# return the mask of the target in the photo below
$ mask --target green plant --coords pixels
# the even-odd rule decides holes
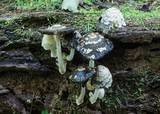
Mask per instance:
[[[41,114],[49,114],[49,111],[47,109],[43,109],[45,110],[42,110]]]
[[[144,12],[140,11],[134,7],[132,7],[127,4],[122,4],[124,5],[120,5],[119,8],[122,12],[124,16],[124,18],[128,21],[132,21],[133,23],[143,27],[148,30],[149,29],[154,25],[150,25],[146,23],[152,23],[150,21],[152,20],[150,19],[156,18],[158,19],[153,20],[156,22],[157,20],[157,26],[159,25],[159,21],[158,21],[160,18],[158,17],[160,14],[160,9],[156,9],[156,7],[154,6],[152,7],[151,12]]]

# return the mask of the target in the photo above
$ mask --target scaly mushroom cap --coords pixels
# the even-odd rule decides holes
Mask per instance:
[[[108,68],[102,65],[98,65],[97,72],[96,80],[101,83],[100,86],[102,87],[109,88],[111,86],[112,82],[112,75]]]
[[[113,49],[113,44],[110,40],[103,38],[105,37],[101,35],[97,32],[94,33],[94,32],[87,34],[81,37],[80,36],[78,32],[75,36],[76,37],[76,36],[79,37],[79,38],[74,38],[74,45],[75,49],[81,53],[82,55],[88,59],[96,60],[101,58],[102,57],[106,54]]]
[[[113,7],[108,9],[103,13],[102,13],[98,20],[99,22],[99,27],[97,28],[104,30],[108,30],[108,31],[112,29],[119,28],[123,28],[121,27],[126,26],[126,23],[125,23],[123,15],[117,8]]]
[[[90,67],[86,68],[79,68],[68,78],[73,82],[80,83],[84,83],[85,82],[90,78],[96,73],[94,69],[92,68],[88,68]]]

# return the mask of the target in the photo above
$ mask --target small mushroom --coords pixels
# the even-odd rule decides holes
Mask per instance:
[[[104,88],[109,88],[111,86],[112,82],[112,75],[107,67],[103,66],[104,65],[99,65],[97,70],[97,74],[96,78],[97,84],[92,85],[95,87],[94,95],[91,91],[90,94],[90,99],[89,99],[92,104],[96,102],[98,98],[101,99],[104,97],[105,93]]]
[[[62,5],[62,9],[71,11],[72,12],[78,12],[78,11],[77,9],[80,3],[82,5],[83,4],[83,0],[63,0]]]
[[[74,31],[72,30],[74,29],[60,25],[54,25],[46,29],[40,29],[39,31],[44,34],[44,36],[42,40],[42,47],[43,45],[44,49],[51,50],[51,57],[56,57],[57,59],[57,64],[59,68],[59,72],[62,74],[64,74],[66,71],[66,63],[63,58],[64,53],[63,55],[61,47],[61,40],[60,42],[61,35],[66,34]],[[69,56],[66,57],[70,60],[70,57],[74,58],[73,57],[74,50],[72,48],[71,53]]]
[[[101,35],[97,32],[94,32],[86,34],[82,36],[78,31],[75,31],[74,34],[75,34],[74,37],[73,42],[75,49],[81,53],[84,57],[90,60],[89,63],[89,67],[94,67],[94,60],[97,60],[101,58],[106,54],[114,48],[113,44],[110,40],[103,38],[105,37]]]
[[[95,68],[86,67],[88,68],[81,67],[83,68],[79,68],[75,71],[74,72],[69,78],[72,82],[79,83],[81,84],[85,82],[90,78],[96,73],[94,69]]]
[[[124,27],[125,25],[126,27],[126,24],[124,20],[123,14],[118,9],[114,7],[112,7],[106,10],[106,11],[102,13],[98,20],[98,30],[102,31],[107,34],[108,34],[108,32],[117,28],[119,28],[119,29]]]
[[[73,82],[82,84],[81,88],[81,92],[79,96],[80,97],[76,96],[76,104],[79,105],[83,103],[84,101],[85,91],[86,87],[83,87],[88,79],[94,76],[95,72],[96,73],[94,69],[92,68],[86,67],[88,68],[79,68],[68,78]]]

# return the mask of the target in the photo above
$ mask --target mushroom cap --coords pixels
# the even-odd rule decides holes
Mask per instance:
[[[99,22],[99,27],[98,28],[103,30],[104,29],[111,30],[109,29],[122,28],[124,26],[126,26],[126,24],[124,20],[123,14],[118,9],[114,7],[112,7],[106,10],[106,11],[102,13],[98,20]]]
[[[85,68],[79,68],[68,78],[73,82],[80,83],[84,83],[85,82],[90,78],[93,76],[94,76],[95,72],[96,73],[94,69],[89,67]]]
[[[48,35],[44,34],[42,40],[42,45],[41,43],[42,47],[46,50],[49,50],[54,49],[56,45],[55,44],[55,40],[52,35]]]
[[[106,54],[114,48],[112,47],[114,47],[112,42],[109,40],[105,38],[97,32],[91,32],[93,33],[89,33],[84,35],[80,37],[77,36],[80,36],[79,33],[76,33],[74,40],[74,45],[75,49],[81,53],[82,55],[88,59],[96,60],[101,58]]]
[[[68,27],[58,24],[54,24],[56,25],[53,25],[45,29],[42,29],[44,28],[39,29],[39,33],[40,32],[44,34],[52,35],[57,34],[65,34],[73,32],[75,30],[72,28]]]
[[[77,12],[78,10],[77,11],[78,5],[83,1],[81,0],[63,0],[62,5],[62,9],[67,10],[74,12]]]
[[[108,68],[102,65],[98,65],[97,71],[96,80],[101,83],[101,85],[100,83],[101,87],[109,88],[112,84],[113,79],[112,81],[112,75]]]

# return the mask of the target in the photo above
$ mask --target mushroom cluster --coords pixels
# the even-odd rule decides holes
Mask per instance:
[[[109,79],[112,77],[108,69],[109,68],[107,68],[103,66],[102,65],[98,66],[96,78],[96,82],[100,82],[92,85],[91,83],[95,73],[94,68],[95,70],[95,63],[94,61],[99,59],[101,58],[111,51],[113,48],[114,47],[112,42],[108,39],[104,38],[104,36],[97,32],[93,32],[82,35],[77,31],[75,31],[74,34],[73,40],[73,44],[74,48],[82,54],[85,58],[89,59],[89,66],[86,68],[76,70],[70,77],[69,79],[73,82],[78,82],[82,84],[80,96],[78,98],[76,95],[76,104],[79,105],[83,103],[86,91],[86,89],[90,91],[91,89],[91,91],[95,90],[94,93],[90,92],[90,101],[92,104],[96,102],[97,98],[101,98],[100,99],[104,97],[105,92],[104,88],[108,88],[111,85],[112,81],[112,79]],[[110,85],[108,85],[109,83]]]
[[[100,65],[96,68],[95,61],[96,60],[100,59],[110,52],[113,48],[114,46],[112,42],[99,33],[97,32],[93,32],[82,35],[77,31],[75,31],[71,28],[60,25],[53,25],[53,26],[46,28],[48,29],[43,29],[39,30],[40,32],[44,34],[42,41],[42,46],[43,46],[45,50],[50,50],[51,54],[51,58],[52,57],[56,58],[60,73],[63,74],[66,72],[66,67],[67,61],[71,61],[73,59],[75,51],[76,50],[84,57],[89,60],[89,65],[83,68],[79,68],[74,71],[69,78],[72,82],[81,84],[81,92],[79,96],[76,96],[76,104],[79,105],[83,103],[84,102],[84,98],[87,91],[89,92],[89,100],[92,104],[96,102],[98,98],[101,99],[104,97],[105,93],[105,88],[109,88],[111,86],[112,82],[112,75],[107,67]],[[126,25],[122,13],[116,8],[113,7],[108,9],[101,15],[99,19],[98,18],[99,24],[98,29],[102,29],[103,33],[107,33],[112,30],[117,28],[121,28]],[[74,31],[73,38],[72,42],[73,48],[72,45],[70,49],[70,54],[68,55],[62,51],[61,45],[63,44],[61,40],[62,39],[64,34],[70,33],[72,32],[73,33]],[[74,12],[76,12],[78,6],[82,0],[63,0],[62,7],[62,9],[68,10]]]
[[[81,84],[81,92],[79,96],[80,97],[76,96],[76,104],[79,105],[83,103],[84,102],[84,98],[86,93],[86,90],[88,90],[90,91],[89,93],[90,100],[89,98],[89,100],[91,103],[92,104],[96,102],[98,98],[101,99],[104,97],[105,93],[105,88],[109,88],[111,86],[112,82],[112,75],[107,67],[103,66],[104,65],[99,65],[97,68],[97,74],[95,70],[95,69],[90,67],[77,69],[69,78],[69,79],[73,82]],[[88,80],[92,78],[94,81],[92,82],[94,82],[92,86],[94,88],[91,91],[88,88],[87,83]],[[92,92],[93,90],[94,92],[94,93]]]
[[[66,71],[66,63],[67,65],[66,61],[71,61],[73,59],[75,50],[76,49],[72,48],[70,49],[70,53],[71,54],[67,55],[66,54],[62,52],[61,45],[61,39],[63,36],[63,35],[74,31],[73,29],[65,26],[59,25],[54,25],[50,27],[49,27],[46,29],[40,29],[39,31],[44,34],[42,41],[42,47],[46,50],[50,50],[51,52],[51,57],[52,57],[56,58],[57,62],[58,63],[56,63],[59,68],[59,72],[62,74],[64,74]]]
[[[107,34],[108,34],[108,32],[117,28],[119,29],[124,27],[125,25],[126,27],[126,23],[125,23],[123,15],[120,11],[120,10],[114,7],[112,7],[106,10],[106,11],[102,13],[98,20],[98,30],[102,31]]]

